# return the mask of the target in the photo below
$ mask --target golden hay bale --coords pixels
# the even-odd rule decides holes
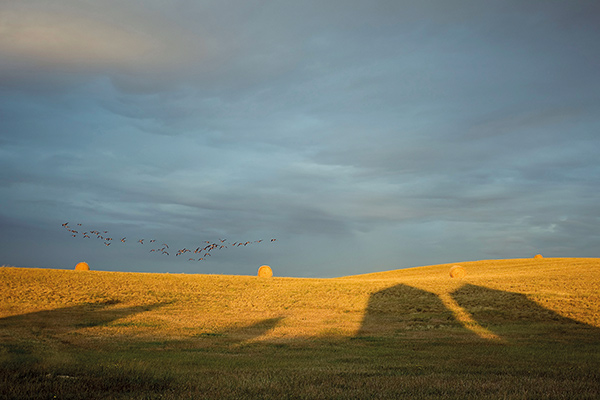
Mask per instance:
[[[540,254],[538,254],[533,257],[536,259],[541,259],[544,257]]]
[[[454,265],[450,270],[449,273],[451,278],[463,278],[466,274],[466,270],[462,267],[458,265]]]
[[[85,262],[80,262],[75,266],[75,270],[85,271],[89,271],[90,270],[89,265]]]
[[[267,265],[262,265],[258,270],[258,277],[272,277],[273,275],[272,269]]]

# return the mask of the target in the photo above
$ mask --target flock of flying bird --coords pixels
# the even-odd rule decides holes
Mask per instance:
[[[198,255],[193,257],[188,258],[188,261],[202,261],[211,256],[211,251],[250,245],[256,243],[261,243],[265,240],[245,241],[237,241],[226,245],[227,239],[219,239],[215,242],[207,241],[203,241],[202,244],[195,249],[189,249],[185,247],[179,249],[175,252],[175,256],[180,256],[188,253]],[[109,246],[114,242],[113,238],[109,236],[109,231],[91,230],[83,231],[81,222],[76,224],[78,228],[74,229],[69,226],[69,222],[66,222],[61,225],[74,237],[80,236],[85,239],[94,237],[103,241],[105,246]],[[167,243],[163,243],[160,245],[153,245],[149,252],[169,256],[173,251]],[[156,243],[155,239],[146,240],[138,238],[137,243],[141,244],[148,243]],[[128,242],[127,237],[123,237],[118,240],[123,243]],[[275,237],[269,242],[276,242]]]

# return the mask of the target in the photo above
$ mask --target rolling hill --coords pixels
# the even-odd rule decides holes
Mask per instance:
[[[155,396],[225,398],[327,398],[370,397],[393,398],[401,394],[421,398],[475,398],[490,397],[588,398],[600,395],[600,259],[566,258],[473,261],[460,264],[468,274],[459,280],[448,275],[453,263],[328,279],[210,275],[156,274],[12,268],[0,267],[0,390],[10,398],[25,398],[40,391],[67,397],[145,398]]]

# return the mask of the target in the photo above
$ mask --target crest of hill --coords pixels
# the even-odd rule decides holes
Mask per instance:
[[[559,276],[571,279],[578,279],[583,275],[588,276],[592,274],[596,279],[600,279],[600,258],[548,258],[540,259],[528,258],[526,259],[509,259],[487,260],[432,265],[347,276],[341,277],[336,279],[386,280],[423,279],[440,278],[438,277],[449,278],[448,272],[454,265],[459,265],[465,269],[469,279],[486,279],[505,277],[539,276],[542,280],[555,279]]]

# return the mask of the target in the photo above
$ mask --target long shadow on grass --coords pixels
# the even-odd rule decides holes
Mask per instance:
[[[110,300],[104,302],[83,304],[47,310],[0,318],[0,332],[16,334],[22,338],[53,335],[65,333],[82,328],[105,325],[115,320],[142,312],[149,311],[167,304],[162,302],[145,305],[129,307],[112,307],[120,302],[115,300]]]
[[[464,329],[462,325],[455,319],[452,311],[447,308],[436,294],[402,284],[398,284],[375,293],[370,297],[361,326],[355,337],[365,339],[377,337],[402,337],[411,336],[418,337],[426,334],[435,336],[436,332],[449,331],[459,334],[465,333],[470,337],[470,332]]]
[[[89,350],[83,349],[68,342],[62,334],[82,328],[105,325],[122,318],[161,307],[168,303],[155,303],[146,305],[129,307],[118,307],[118,301],[107,301],[99,303],[90,303],[17,315],[0,319],[0,398],[23,399],[42,398],[125,398],[122,393],[135,392],[140,390],[155,391],[165,391],[169,389],[171,380],[167,377],[155,375],[139,369],[124,370],[118,367],[108,367],[99,363],[100,356],[89,363],[78,360],[79,351],[89,354]]]
[[[250,340],[261,336],[265,334],[269,331],[274,328],[278,325],[280,321],[284,319],[283,317],[278,317],[261,320],[248,326],[241,327],[235,328],[231,328],[222,333],[223,335],[235,341],[240,342]]]
[[[466,284],[451,294],[458,304],[471,314],[472,318],[481,325],[494,332],[502,338],[510,341],[515,340],[529,339],[558,342],[600,342],[600,329],[595,327],[561,315],[529,299],[523,294],[497,290],[470,284]]]
[[[549,342],[579,341],[593,343],[600,343],[600,330],[596,327],[565,317],[532,301],[522,294],[496,290],[469,284],[464,285],[449,295],[439,296],[433,293],[402,284],[398,284],[375,293],[370,297],[361,326],[355,339],[394,338],[423,338],[434,339],[443,337],[457,339],[473,340],[474,335],[485,340],[505,341],[533,339]]]

